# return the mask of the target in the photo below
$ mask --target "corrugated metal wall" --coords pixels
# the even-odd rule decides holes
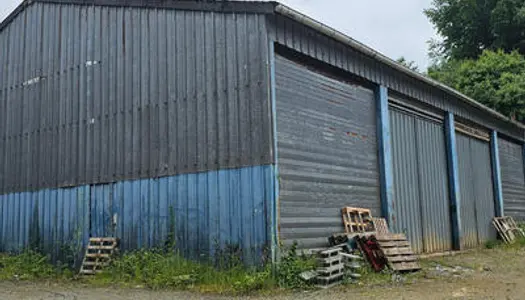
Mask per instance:
[[[496,128],[500,131],[519,140],[523,139],[524,131],[509,123],[495,118],[491,115],[475,107],[470,106],[443,92],[427,84],[422,83],[387,66],[350,48],[299,23],[279,15],[268,16],[268,26],[272,39],[280,44],[347,71],[375,83],[380,84],[400,93],[436,107],[444,111],[449,111],[457,115],[492,128]]]
[[[90,189],[88,185],[79,187],[55,190],[43,190],[36,192],[29,192],[0,195],[0,252],[20,251],[28,247],[37,248],[51,255],[54,260],[72,255],[78,257],[89,236],[89,207]]]
[[[496,238],[496,234],[491,223],[495,213],[491,164],[490,147],[489,143],[457,132],[456,138],[457,142],[458,164],[459,177],[460,181],[462,235],[462,246],[466,248],[472,248],[488,240],[492,240]]]
[[[221,13],[156,9],[126,8],[35,3],[26,9],[0,33],[0,109],[0,193],[52,187],[111,182],[118,180],[144,178],[271,163],[271,127],[268,100],[267,36],[265,15],[234,13]]]
[[[121,249],[126,250],[141,248],[162,247],[168,240],[170,233],[174,234],[176,247],[187,257],[204,259],[214,255],[216,251],[237,248],[246,262],[261,261],[269,239],[269,222],[267,218],[268,210],[274,199],[274,174],[272,165],[215,171],[144,180],[127,181],[111,184],[84,186],[71,189],[55,189],[5,195],[0,196],[0,251],[18,251],[28,246],[36,244],[46,251],[59,257],[65,253],[59,253],[63,246],[83,246],[89,236],[115,236],[121,238]]]
[[[525,185],[524,166],[525,168],[523,157],[524,154],[522,145],[502,138],[498,138],[498,144],[500,159],[500,164],[503,190],[504,210],[505,215],[514,217],[516,220],[525,221]]]
[[[352,206],[371,208],[376,216],[380,214],[380,208],[374,92],[359,86],[339,81],[320,74],[278,55],[276,61],[276,96],[280,191],[279,201],[280,211],[280,236],[285,245],[289,245],[296,240],[301,247],[312,248],[327,246],[327,236],[344,231],[341,216],[341,207]]]
[[[444,130],[442,121],[432,120],[390,107],[391,135],[392,143],[394,178],[394,197],[396,212],[395,230],[399,232],[406,232],[414,250],[419,253],[424,252],[436,252],[450,250],[452,246],[451,225],[448,192],[446,150]]]

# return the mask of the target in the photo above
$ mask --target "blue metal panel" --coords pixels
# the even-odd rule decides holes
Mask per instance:
[[[451,112],[445,114],[445,128],[447,143],[447,155],[448,163],[450,202],[453,239],[453,244],[455,250],[461,250],[462,231],[460,207],[461,209],[460,185],[459,178],[456,136],[455,129],[454,116]]]
[[[495,206],[496,210],[495,211],[497,217],[502,217],[504,212],[503,209],[503,195],[501,171],[499,151],[498,140],[498,135],[497,131],[493,130],[491,134],[491,157],[493,177],[494,190],[495,202]]]
[[[0,251],[19,251],[34,244],[57,259],[65,255],[63,249],[75,249],[78,255],[86,243],[91,230],[91,236],[115,236],[121,239],[121,249],[126,250],[153,247],[163,247],[173,235],[176,248],[186,256],[196,259],[204,259],[216,255],[218,251],[236,251],[247,262],[254,262],[261,259],[270,237],[268,230],[268,209],[274,202],[274,170],[272,165],[189,174],[155,179],[129,181],[93,186],[83,186],[70,189],[57,189],[4,195],[0,196]]]
[[[75,258],[78,264],[80,251],[87,241],[89,228],[88,217],[88,203],[89,187],[83,186],[69,189],[47,190],[36,192],[28,192],[4,195],[0,196],[0,209],[2,219],[0,233],[0,251],[15,252],[28,248],[39,249],[51,254],[53,260]]]
[[[396,225],[393,197],[394,199],[394,191],[392,151],[389,114],[388,105],[388,89],[384,86],[379,86],[376,91],[376,97],[377,119],[379,161],[380,169],[381,195],[381,200],[382,214],[386,219],[389,225],[394,229]]]

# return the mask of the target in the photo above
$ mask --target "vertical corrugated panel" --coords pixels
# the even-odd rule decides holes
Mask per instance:
[[[274,176],[272,165],[223,170],[152,179],[129,181],[68,189],[43,190],[38,192],[17,193],[0,196],[0,251],[19,251],[29,246],[36,246],[58,259],[68,255],[64,251],[74,251],[78,255],[89,236],[115,236],[121,238],[121,250],[129,250],[141,248],[162,247],[171,240],[185,256],[196,259],[205,259],[212,256],[238,254],[248,263],[258,262],[262,260],[269,236],[267,219],[268,209],[274,200],[273,184]]]
[[[392,148],[394,176],[394,200],[396,212],[396,219],[394,232],[405,232],[415,252],[420,253],[424,251],[423,242],[422,216],[419,189],[419,182],[420,178],[418,168],[418,153],[416,137],[416,125],[414,117],[397,111],[390,110]]]
[[[525,221],[525,184],[523,152],[523,145],[500,138],[498,138],[498,142],[503,191],[504,209],[505,215],[514,217],[516,220]]]
[[[440,252],[452,249],[452,235],[450,213],[448,180],[445,136],[442,122],[438,122],[421,119],[416,119],[418,154],[418,160],[420,196],[423,226],[423,241],[425,252]]]
[[[460,187],[460,197],[462,233],[462,247],[471,248],[476,247],[478,244],[477,225],[476,216],[476,194],[474,184],[473,168],[472,163],[470,142],[471,138],[462,134],[457,133],[456,136],[458,163],[458,168]],[[479,164],[484,162],[475,162]]]
[[[460,183],[461,205],[461,216],[463,240],[462,245],[467,248],[471,248],[488,240],[496,239],[496,234],[491,224],[492,219],[495,215],[492,174],[491,166],[490,147],[488,143],[466,135],[457,133],[457,145]]]
[[[495,216],[495,202],[493,184],[492,170],[490,150],[490,146],[488,142],[483,141],[476,139],[471,139],[471,156],[473,168],[473,177],[476,199],[476,214],[478,233],[478,237],[479,243],[483,243],[489,240],[495,240],[497,237],[496,232],[492,224],[492,221]]]
[[[441,122],[427,119],[394,109],[390,110],[394,173],[394,189],[396,213],[396,231],[407,233],[415,252],[436,252],[450,250],[452,241],[448,194],[446,150],[443,126]]]
[[[42,190],[38,192],[27,192],[4,195],[0,196],[0,209],[2,218],[0,232],[0,252],[20,251],[27,248],[40,249],[52,255],[53,260],[71,259],[71,256],[78,258],[83,247],[86,243],[89,235],[89,186],[68,189],[50,190]]]
[[[0,32],[0,40],[4,50],[0,54],[0,132],[2,139],[0,150],[0,193],[86,184],[94,184],[266,164],[271,163],[271,126],[268,99],[267,36],[265,15],[237,13],[225,13],[42,3],[33,3]]]
[[[492,115],[468,104],[463,101],[451,96],[436,88],[412,78],[380,63],[376,60],[340,43],[329,37],[321,34],[311,28],[279,15],[269,15],[268,20],[268,28],[273,39],[278,43],[286,47],[305,54],[316,59],[343,69],[375,83],[383,85],[398,92],[446,111],[450,111],[457,115],[481,124],[487,124],[487,127],[496,128],[501,132],[518,139],[522,140],[524,131],[516,126],[502,120],[497,119]]]
[[[276,60],[276,98],[280,188],[279,202],[280,208],[280,236],[286,246],[296,241],[304,248],[322,247],[327,245],[327,237],[343,230],[341,215],[341,208],[347,206],[371,208],[376,216],[380,213],[379,186],[374,92],[363,87],[330,78],[277,55]]]

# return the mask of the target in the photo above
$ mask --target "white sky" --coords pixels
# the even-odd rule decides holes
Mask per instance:
[[[428,65],[428,48],[427,41],[436,35],[431,25],[422,12],[424,8],[428,8],[432,0],[401,0],[397,1],[387,0],[281,0],[281,2],[343,32],[357,40],[394,59],[404,56],[408,60],[413,60],[424,70]],[[23,0],[0,0],[0,19],[2,20]]]

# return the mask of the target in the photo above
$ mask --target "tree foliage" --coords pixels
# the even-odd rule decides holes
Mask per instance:
[[[451,59],[439,65],[430,67],[428,71],[429,76],[450,86],[460,91],[478,101],[496,110],[509,117],[522,122],[525,121],[525,59],[517,50],[507,54],[503,50],[495,51],[491,51],[487,50],[482,52],[478,59],[455,60]]]
[[[434,0],[430,9],[425,10],[425,14],[435,26],[439,34],[443,37],[442,41],[431,41],[431,56],[441,56],[453,59],[471,59],[476,58],[485,50],[496,50],[501,49],[507,52],[515,50],[525,55],[525,1],[521,0]]]
[[[404,57],[403,56],[399,58],[396,61],[402,65],[414,71],[419,72],[419,68],[416,63],[415,61],[409,61]]]

